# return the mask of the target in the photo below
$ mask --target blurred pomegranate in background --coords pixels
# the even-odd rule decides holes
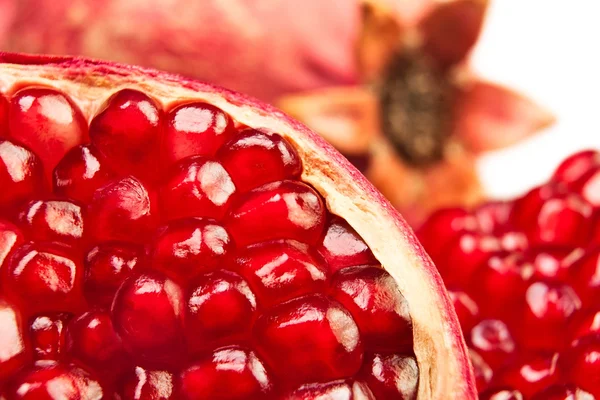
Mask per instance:
[[[441,206],[477,203],[483,195],[473,166],[477,155],[484,151],[511,145],[550,123],[553,117],[529,100],[497,85],[481,81],[472,75],[465,64],[468,53],[477,41],[487,7],[486,0],[456,0],[438,3],[430,0],[308,0],[301,2],[293,0],[148,0],[142,1],[88,0],[0,0],[0,50],[83,55],[150,66],[195,77],[254,95],[264,100],[275,103],[322,134],[358,166],[401,211],[416,226],[430,210]]]

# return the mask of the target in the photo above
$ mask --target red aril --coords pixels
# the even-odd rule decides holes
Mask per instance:
[[[205,398],[220,399],[218,398],[239,399],[264,398],[272,391],[272,384],[269,374],[260,358],[254,353],[245,349],[236,347],[227,347],[218,350],[195,362],[181,373],[179,394],[183,400],[191,400]]]
[[[327,287],[330,273],[325,264],[316,257],[310,254],[308,246],[296,241],[278,241],[258,244],[249,247],[239,252],[237,262],[239,271],[248,281],[260,303],[269,306],[275,305],[284,301],[309,294],[323,292]]]
[[[0,144],[0,156],[7,172],[0,177],[6,184],[0,202],[0,283],[5,321],[0,327],[0,398],[114,399],[314,399],[320,396],[349,399],[448,398],[474,399],[474,381],[456,316],[438,274],[402,218],[365,179],[322,139],[273,108],[219,88],[149,70],[77,59],[38,58],[1,54],[0,63],[1,94],[12,104],[34,93],[31,110],[39,119],[39,128],[33,114],[8,112],[8,136]],[[40,145],[56,136],[53,148]],[[57,103],[44,109],[49,97]],[[70,125],[61,119],[72,116]]]
[[[204,275],[194,281],[191,287],[191,293],[187,296],[185,305],[186,309],[185,319],[188,342],[188,348],[192,351],[197,351],[220,347],[217,345],[244,341],[256,317],[257,302],[254,294],[246,281],[236,273],[224,270],[218,270]]]
[[[574,154],[565,159],[557,168],[554,173],[552,179],[553,181],[570,186],[578,181],[597,167],[600,166],[600,154],[594,150],[586,150]]]
[[[558,384],[549,387],[542,391],[537,393],[531,400],[594,400],[594,396],[580,389],[573,385]]]
[[[499,320],[485,319],[472,328],[470,337],[468,341],[470,345],[484,360],[491,367],[495,369],[504,364],[509,360],[514,358],[516,347],[514,339],[509,329],[504,322]]]
[[[592,335],[581,339],[572,344],[572,346],[563,353],[559,362],[567,381],[571,382],[575,385],[588,392],[597,398],[600,397],[600,336],[596,335]]]
[[[5,138],[8,132],[8,103],[5,97],[1,95],[0,96],[0,137]]]
[[[195,217],[196,218],[185,218],[174,221],[157,229],[156,234],[148,248],[148,255],[150,266],[176,280],[186,280],[219,267],[223,267],[232,262],[230,257],[233,250],[233,243],[228,232],[223,225],[214,220]]]
[[[59,163],[54,170],[53,177],[53,186],[55,194],[69,198],[85,204],[89,204],[97,188],[108,183],[115,176],[110,169],[106,166],[106,162],[102,159],[94,146],[90,145],[81,145],[71,149]]]
[[[31,354],[31,349],[29,346],[24,329],[24,322],[18,309],[3,300],[0,300],[0,324],[1,328],[0,343],[1,352],[0,353],[0,382],[4,382],[11,376],[18,372],[23,365],[27,362]]]
[[[12,95],[9,110],[9,132],[11,138],[23,144],[39,155],[44,164],[46,175],[50,174],[54,167],[70,149],[86,140],[88,136],[88,130],[87,125],[81,112],[75,104],[64,94],[59,91],[44,87],[37,88],[25,88]]]
[[[488,365],[478,353],[471,349],[470,348],[469,354],[472,366],[473,366],[476,383],[478,392],[483,392],[488,386],[492,378],[493,372],[489,365]]]
[[[418,382],[418,367],[415,359],[411,356],[384,356],[376,354],[367,359],[363,368],[362,377],[377,399],[407,399],[416,398]]]
[[[218,157],[223,165],[228,171],[238,191],[245,192],[266,183],[288,179],[295,179],[299,177],[302,171],[301,161],[296,150],[278,134],[263,132],[251,128],[241,132],[220,149]],[[241,164],[245,165],[245,168],[236,168]]]
[[[14,381],[9,383],[5,396],[9,399],[66,399],[70,400],[81,399],[101,399],[107,394],[97,377],[75,365],[64,364],[51,361],[44,361],[22,371]]]
[[[221,163],[202,157],[194,156],[182,160],[175,165],[169,173],[165,184],[161,188],[159,197],[160,205],[160,211],[164,219],[174,219],[197,216],[222,219],[229,208],[231,199],[236,190],[230,176]]]
[[[599,290],[600,258],[599,254],[600,206],[595,201],[600,193],[595,181],[600,162],[600,150],[586,150],[567,158],[558,168],[549,182],[533,189],[516,199],[483,204],[470,210],[452,208],[438,211],[423,226],[425,230],[437,224],[439,242],[434,229],[426,234],[425,247],[431,247],[432,257],[442,257],[438,265],[443,279],[452,289],[450,293],[470,348],[481,399],[585,399],[600,398],[598,371],[600,356],[600,315]],[[485,255],[475,237],[498,242],[501,250]],[[451,215],[463,222],[475,217],[479,222],[469,229],[456,223],[454,218],[441,219],[439,215]],[[463,260],[463,268],[450,269],[450,256]],[[472,264],[480,265],[473,272]],[[507,245],[508,237],[513,244]]]
[[[83,238],[84,220],[84,210],[78,205],[68,201],[51,200],[47,201],[38,200],[27,204],[23,210],[19,215],[19,224],[30,239],[38,241],[61,242],[70,245],[79,245]]]
[[[9,140],[0,140],[0,182],[4,189],[0,195],[0,203],[3,215],[9,215],[17,209],[20,204],[26,200],[30,200],[41,191],[45,184],[43,176],[43,167],[41,162],[38,157],[28,149],[20,145]]]
[[[84,263],[86,272],[84,281],[85,293],[87,300],[90,304],[108,308],[112,303],[114,295],[122,283],[134,270],[138,270],[142,261],[142,251],[138,246],[124,242],[103,242],[92,248],[85,257]]]
[[[496,384],[502,385],[516,389],[526,398],[530,398],[534,394],[561,381],[561,376],[557,363],[558,359],[558,353],[553,354],[530,356],[516,361],[509,367],[499,372],[499,376],[495,378]]]
[[[320,255],[324,257],[329,266],[330,271],[333,273],[342,268],[358,265],[363,265],[376,264],[377,262],[373,254],[369,248],[352,227],[349,226],[347,222],[340,218],[335,216],[327,222],[325,229],[325,233],[319,248]]]
[[[449,289],[449,295],[453,303],[454,308],[457,314],[461,327],[464,332],[468,332],[480,319],[480,312],[477,304],[465,291],[456,291]]]
[[[582,177],[574,183],[573,190],[578,193],[589,203],[596,207],[600,206],[600,162],[599,165],[589,171]]]
[[[30,319],[29,330],[29,337],[34,354],[35,360],[57,360],[62,359],[65,355],[65,338],[67,326],[73,315],[65,312],[60,314],[40,314],[34,318]]]
[[[172,373],[167,371],[153,370],[147,370],[140,367],[136,367],[133,372],[132,370],[121,383],[122,398],[129,400],[176,400],[175,383],[175,379]]]
[[[166,125],[164,135],[164,143],[167,149],[163,154],[167,162],[167,167],[171,163],[181,160],[189,156],[203,156],[207,157],[214,156],[221,146],[236,134],[233,120],[230,116],[214,105],[203,103],[190,103],[178,107],[170,111],[166,119]]]
[[[154,100],[142,92],[129,89],[125,89],[115,93],[101,106],[101,110],[90,123],[89,134],[92,143],[111,167],[122,174],[129,174],[133,173],[138,177],[148,180],[157,179],[157,172],[158,148],[161,137],[161,112]]]

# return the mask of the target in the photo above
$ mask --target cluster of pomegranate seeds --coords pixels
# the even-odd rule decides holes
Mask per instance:
[[[555,400],[600,398],[600,152],[589,150],[572,155],[560,165],[549,182],[512,201],[487,203],[471,211],[459,209],[445,209],[435,212],[419,230],[418,236],[437,266],[448,287],[470,351],[481,399],[510,399]]]
[[[300,179],[303,164],[294,146],[279,134],[240,125],[214,105],[197,102],[164,109],[155,99],[130,88],[113,93],[87,125],[81,112],[68,96],[52,88],[26,87],[9,96],[0,96],[0,395],[7,399],[318,399],[416,399],[419,371],[413,351],[413,331],[408,306],[392,277],[380,266],[368,246],[345,220],[329,213],[320,194]]]

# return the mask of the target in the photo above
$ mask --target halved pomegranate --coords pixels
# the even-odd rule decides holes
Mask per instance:
[[[418,236],[437,264],[443,278],[451,287],[450,292],[470,349],[481,399],[600,399],[600,251],[599,230],[600,206],[594,201],[600,194],[600,187],[592,182],[600,167],[600,150],[587,150],[575,154],[563,161],[549,182],[512,201],[487,203],[473,210],[443,209],[432,215],[419,231]]]
[[[273,108],[233,92],[152,70],[82,59],[0,54],[0,95],[7,100],[8,113],[0,113],[0,127],[5,127],[0,144],[0,263],[0,391],[6,399],[415,399],[475,398],[473,373],[452,305],[435,268],[399,214],[340,154],[309,130]]]

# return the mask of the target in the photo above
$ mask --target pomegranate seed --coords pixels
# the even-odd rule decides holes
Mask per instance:
[[[76,245],[82,240],[84,229],[84,219],[81,207],[73,203],[66,201],[55,200],[49,201],[41,201],[37,200],[28,204],[19,216],[19,221],[21,226],[31,239],[41,241],[56,241],[71,245]]]
[[[270,242],[257,244],[239,252],[237,262],[241,274],[246,278],[253,289],[261,306],[269,307],[290,299],[308,294],[323,292],[326,288],[328,277],[328,272],[326,267],[308,252],[308,246],[295,241],[283,241],[279,242]]]
[[[600,165],[600,153],[595,150],[586,150],[574,154],[564,160],[556,170],[552,178],[553,181],[563,183],[569,185],[573,184],[581,178],[593,168]]]
[[[536,282],[529,286],[525,293],[525,306],[522,323],[522,330],[520,340],[523,346],[529,349],[550,351],[561,348],[566,341],[567,332],[564,328],[569,322],[574,313],[581,307],[580,301],[572,288],[566,285]]]
[[[489,366],[478,353],[471,349],[469,351],[469,355],[473,368],[477,387],[477,391],[480,393],[486,390],[493,377],[493,371]]]
[[[573,263],[569,270],[569,277],[568,281],[580,298],[584,307],[599,305],[600,293],[600,247],[587,251],[583,256]]]
[[[114,368],[125,361],[122,358],[122,344],[114,329],[109,313],[104,311],[89,311],[72,320],[69,324],[66,337],[67,349],[70,355],[84,363],[88,366],[101,371],[106,368]]]
[[[448,292],[449,296],[453,303],[454,308],[458,317],[463,332],[469,332],[478,321],[479,319],[479,308],[476,302],[465,292],[456,290],[449,290]]]
[[[589,203],[596,207],[600,207],[600,162],[598,165],[573,184],[572,190],[579,194]]]
[[[208,270],[222,266],[233,249],[233,245],[228,233],[223,226],[214,221],[200,218],[189,218],[173,221],[159,229],[154,239],[151,243],[149,252],[151,265],[155,269],[160,271],[175,280],[187,280]]]
[[[484,392],[479,395],[479,400],[523,400],[524,398],[522,394],[517,390],[501,388],[497,388],[495,389],[491,389]]]
[[[103,307],[110,308],[115,293],[121,284],[133,271],[138,269],[141,259],[140,250],[136,247],[127,243],[111,242],[106,242],[98,245],[91,249],[86,256],[84,261],[86,270],[85,279],[85,293],[87,298],[90,303]]]
[[[6,394],[7,399],[63,399],[67,400],[86,399],[102,399],[106,393],[97,379],[89,373],[80,368],[73,365],[66,365],[54,362],[46,362],[27,370],[12,384]]]
[[[34,318],[29,327],[29,331],[30,339],[35,358],[39,360],[60,360],[63,356],[65,348],[65,338],[66,326],[73,315],[66,313],[48,314],[40,315]]]
[[[385,356],[376,354],[366,360],[361,375],[377,399],[416,399],[417,393],[419,374],[416,360],[413,356],[403,355],[391,355]]]
[[[160,121],[162,112],[155,101],[143,93],[135,90],[125,89],[116,93],[108,99],[101,109],[100,113],[94,117],[90,124],[89,133],[92,142],[109,164],[111,168],[123,174],[132,174],[145,180],[156,180],[159,142],[161,127]]]
[[[81,111],[63,94],[53,89],[45,88],[25,88],[13,95],[9,109],[9,124],[10,136],[25,145],[38,155],[43,163],[47,174],[51,174],[57,164],[69,150],[85,141],[88,136],[87,125]]]
[[[557,385],[550,386],[544,390],[541,391],[531,398],[533,400],[594,400],[594,396],[572,385],[557,384]]]
[[[515,355],[516,345],[510,332],[505,323],[499,320],[487,319],[481,321],[471,330],[470,337],[470,345],[484,360],[494,370],[501,366],[511,359]]]
[[[536,216],[541,208],[547,200],[557,193],[564,193],[560,188],[552,184],[547,184],[534,188],[520,198],[516,199],[511,210],[509,218],[511,225],[519,230],[526,231],[531,227],[531,222],[534,216]]]
[[[281,400],[308,400],[319,399],[352,400],[374,400],[376,399],[365,383],[340,380],[334,382],[306,384],[281,398]]]
[[[189,347],[193,350],[201,350],[207,348],[215,348],[217,344],[228,344],[243,340],[255,319],[256,305],[256,299],[247,283],[241,276],[229,271],[221,270],[206,274],[192,284],[192,289],[186,303],[186,328]]]
[[[559,282],[565,282],[568,277],[570,267],[570,262],[573,255],[571,249],[564,247],[555,247],[543,246],[529,249],[525,252],[523,263],[532,267],[533,273],[530,278],[533,280],[545,280]]]
[[[207,357],[193,364],[182,372],[180,378],[180,388],[179,392],[182,398],[191,400],[204,398],[227,399],[239,399],[262,398],[270,392],[272,384],[268,373],[264,365],[257,355],[250,351],[241,348],[234,347],[217,350]]]
[[[0,220],[0,268],[7,259],[9,255],[14,249],[19,247],[24,241],[23,235],[19,228],[12,224],[8,222]]]
[[[275,307],[259,317],[255,325],[254,336],[261,353],[275,374],[291,383],[331,380],[352,376],[359,370],[363,360],[362,345],[358,327],[348,312],[338,304],[324,297],[316,295],[295,299]],[[312,357],[313,353],[320,354],[319,360]]]
[[[523,359],[513,363],[501,372],[495,379],[500,385],[504,385],[520,391],[525,398],[529,398],[537,392],[560,381],[560,373],[557,367],[558,355],[557,353],[547,356],[534,356]]]
[[[92,145],[78,146],[69,151],[56,167],[53,174],[53,185],[54,191],[57,195],[66,197],[77,201],[86,204],[91,202],[94,192],[99,188],[109,183],[113,175],[104,162],[99,156],[97,151]]]
[[[525,229],[529,239],[533,244],[551,244],[559,246],[567,246],[574,247],[587,244],[590,236],[590,225],[589,221],[592,215],[592,206],[579,196],[573,193],[567,194],[560,194],[552,196],[544,201],[540,208],[534,212],[529,216],[528,225],[529,227]]]
[[[472,212],[477,221],[477,225],[480,230],[485,233],[489,233],[489,234],[502,232],[508,226],[510,214],[513,206],[511,202],[501,201],[487,202],[477,208]]]
[[[572,342],[584,337],[600,333],[600,310],[585,310],[585,309],[578,312],[574,317],[569,325],[570,341]]]
[[[24,147],[15,144],[7,140],[0,140],[0,184],[3,189],[0,193],[0,205],[3,211],[8,214],[25,201],[30,200],[39,192],[43,192],[44,182],[42,164],[36,155]]]
[[[73,257],[67,249],[56,244],[42,243],[28,243],[15,250],[8,263],[3,267],[2,284],[3,293],[11,298],[25,310],[28,316],[34,313],[59,310],[64,311],[77,311],[85,306],[82,293],[83,269],[77,257]]]
[[[140,181],[133,177],[127,177],[108,184],[97,190],[88,209],[89,234],[95,241],[103,241],[116,240],[142,242],[150,235],[156,223],[152,196]]]
[[[444,250],[445,256],[443,262],[436,264],[447,286],[453,286],[464,287],[469,281],[476,270],[488,260],[490,256],[494,254],[500,250],[500,243],[496,238],[478,233],[462,232],[448,243]]]
[[[8,110],[9,106],[8,102],[4,96],[0,95],[0,137],[4,138],[7,137],[8,133]]]
[[[241,246],[259,242],[277,239],[292,239],[312,245],[317,243],[323,232],[325,220],[325,208],[322,198],[310,187],[304,183],[293,181],[281,181],[264,185],[241,196],[232,207],[227,220],[227,226],[236,243]]]
[[[221,219],[225,214],[236,189],[228,173],[219,162],[200,157],[190,157],[181,161],[174,167],[165,184],[160,189],[160,205],[163,218],[172,219],[187,217],[207,217]]]
[[[374,264],[378,263],[368,246],[363,240],[347,222],[338,217],[333,217],[327,224],[324,237],[318,248],[321,255],[327,261],[330,271],[333,273],[342,268],[353,266]]]
[[[192,103],[177,107],[169,112],[167,119],[164,143],[166,161],[175,162],[187,157],[196,155],[211,156],[215,154],[219,148],[233,136],[235,132],[231,117],[213,105],[202,103]]]
[[[134,372],[128,375],[122,384],[122,400],[176,400],[175,386],[173,374],[167,371],[161,371],[147,370],[141,367],[136,367]]]
[[[247,129],[237,135],[219,151],[218,156],[225,168],[229,173],[237,189],[241,192],[246,192],[267,183],[288,179],[297,179],[302,171],[302,165],[299,156],[294,148],[280,135],[267,133],[252,129]]]
[[[147,273],[129,278],[124,282],[116,294],[112,307],[112,318],[115,329],[123,341],[125,345],[142,363],[158,367],[178,361],[183,345],[183,324],[185,301],[181,287],[174,282],[156,273],[152,274]]]
[[[431,257],[438,267],[446,258],[444,246],[459,234],[464,231],[475,231],[478,227],[477,220],[465,210],[460,208],[448,208],[435,211],[419,229],[417,235],[419,239],[428,252]]]
[[[519,254],[513,253],[503,253],[493,255],[476,270],[471,279],[471,283],[469,286],[469,291],[480,306],[483,316],[498,316],[508,321],[514,312],[514,308],[520,306],[521,294],[527,289],[527,281],[533,272],[531,268],[524,264]]]
[[[331,296],[338,301],[350,312],[357,324],[361,333],[366,351],[385,351],[402,352],[409,351],[412,347],[412,326],[407,303],[391,276],[381,267],[365,266],[363,267],[351,267],[340,270],[332,279],[332,284]]]
[[[18,309],[0,298],[0,350],[0,383],[15,373],[27,362],[30,356],[24,333],[23,321]]]
[[[568,381],[590,393],[598,399],[600,395],[600,336],[594,335],[581,339],[563,353],[559,361]]]

